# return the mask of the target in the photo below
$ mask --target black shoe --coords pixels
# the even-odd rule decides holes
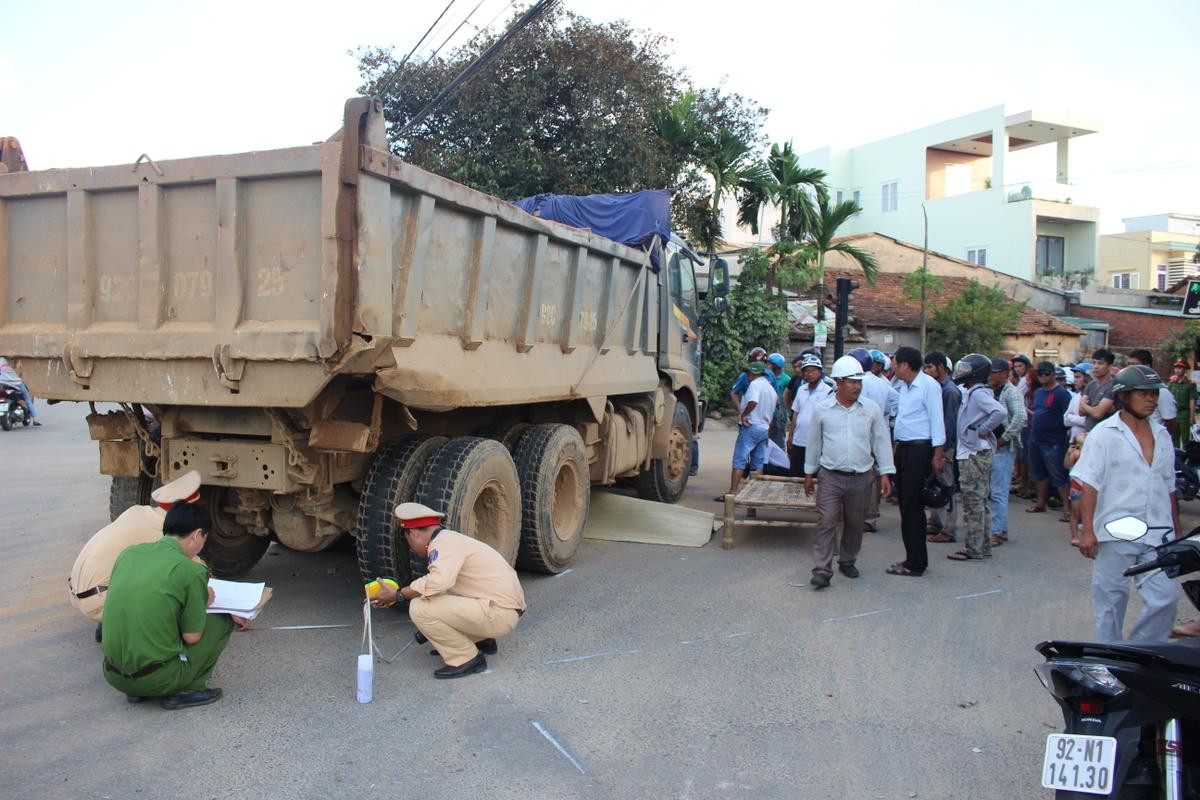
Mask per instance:
[[[126,699],[129,704],[138,704],[143,702],[146,698],[141,696],[127,695]]]
[[[860,577],[860,573],[854,564],[839,564],[839,572],[845,576],[852,579]]]
[[[810,582],[817,590],[825,588],[831,585],[831,577],[822,573],[814,573],[810,581]]]
[[[497,642],[493,637],[476,642],[476,645],[480,652],[487,655],[494,655],[498,652]]]
[[[102,623],[98,623],[95,630],[95,642],[99,644],[102,642]]]
[[[482,653],[469,661],[461,665],[452,667],[448,666],[435,670],[433,674],[436,679],[451,679],[461,677],[485,670],[487,667],[487,661]]]
[[[428,639],[418,630],[414,634],[414,639],[418,645],[422,645],[428,642]]]
[[[162,699],[160,704],[162,708],[169,710],[176,710],[210,704],[220,700],[223,694],[221,688],[212,688],[167,696]]]

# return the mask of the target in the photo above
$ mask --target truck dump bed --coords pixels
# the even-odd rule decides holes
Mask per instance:
[[[348,102],[342,137],[315,146],[131,165],[0,175],[0,353],[11,358],[35,395],[51,399],[138,402],[154,405],[304,407],[335,375],[373,376],[375,389],[414,408],[433,410],[651,392],[657,384],[658,281],[647,278],[646,254],[594,235],[531,216],[507,203],[406,164],[389,154],[377,101],[360,98]]]

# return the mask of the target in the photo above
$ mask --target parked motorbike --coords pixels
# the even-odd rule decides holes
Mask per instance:
[[[1190,442],[1185,449],[1175,449],[1175,464],[1176,486],[1177,493],[1181,500],[1193,501],[1200,492],[1200,442]]]
[[[1048,734],[1042,773],[1042,787],[1056,789],[1056,799],[1097,797],[1132,798],[1200,799],[1200,642],[1162,643],[1096,643],[1052,641],[1039,644],[1036,650],[1047,659],[1034,669],[1040,681],[1060,705],[1065,721],[1064,733]],[[1200,526],[1182,539],[1166,541],[1155,548],[1155,558],[1126,570],[1125,576],[1145,574],[1160,569],[1172,578],[1200,570]],[[1135,542],[1154,530],[1132,516],[1106,524],[1105,529],[1116,539]],[[1183,583],[1186,596],[1200,609],[1200,581]]]
[[[19,387],[6,383],[0,383],[0,427],[5,431],[9,431],[16,425],[29,426],[32,420],[29,410],[24,403],[23,395]]]

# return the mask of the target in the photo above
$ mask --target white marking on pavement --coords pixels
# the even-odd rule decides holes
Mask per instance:
[[[627,654],[635,654],[641,651],[633,648],[633,650],[610,651],[587,655],[563,658],[542,662],[542,665],[549,665],[579,661],[597,658]]]
[[[499,690],[504,696],[509,703],[513,710],[517,709],[515,702],[511,694],[507,690],[500,686]]]
[[[531,723],[540,734],[548,741],[583,775],[587,775],[586,771],[574,757],[537,721],[531,721]]]
[[[968,594],[957,596],[955,598],[956,600],[971,599],[1005,592],[1003,589],[995,589],[978,593]]]
[[[689,640],[681,640],[677,643],[681,645],[690,645],[690,644],[729,639],[752,635],[753,632],[748,631],[718,636],[701,637]]]
[[[561,577],[573,571],[573,568],[568,568],[562,572],[554,575],[550,576],[552,578],[556,578]]]
[[[854,619],[885,613],[892,611],[893,609],[889,608],[880,610],[862,613],[848,616],[829,618],[821,621],[824,623]]]

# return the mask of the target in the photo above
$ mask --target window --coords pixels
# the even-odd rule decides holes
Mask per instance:
[[[696,287],[692,262],[680,252],[676,252],[671,255],[668,265],[668,274],[671,292],[681,310],[694,325],[698,321],[699,313]]]
[[[1112,276],[1112,287],[1122,289],[1136,289],[1140,288],[1140,277],[1138,273],[1132,272],[1126,272],[1122,273],[1114,273]]]
[[[893,181],[882,184],[882,212],[896,211],[898,206],[897,190],[898,186],[897,182]]]
[[[1044,235],[1038,235],[1036,242],[1036,274],[1041,275],[1059,275],[1064,273],[1064,257],[1065,241],[1064,237]]]
[[[987,248],[975,248],[967,250],[967,255],[966,260],[971,263],[981,266],[987,266]]]
[[[1168,264],[1157,264],[1156,284],[1158,291],[1165,291],[1168,286]]]
[[[861,209],[861,194],[860,190],[855,189],[852,193],[852,199],[855,204]]]
[[[844,191],[841,189],[837,189],[835,195],[835,204],[840,204],[844,202]]]

